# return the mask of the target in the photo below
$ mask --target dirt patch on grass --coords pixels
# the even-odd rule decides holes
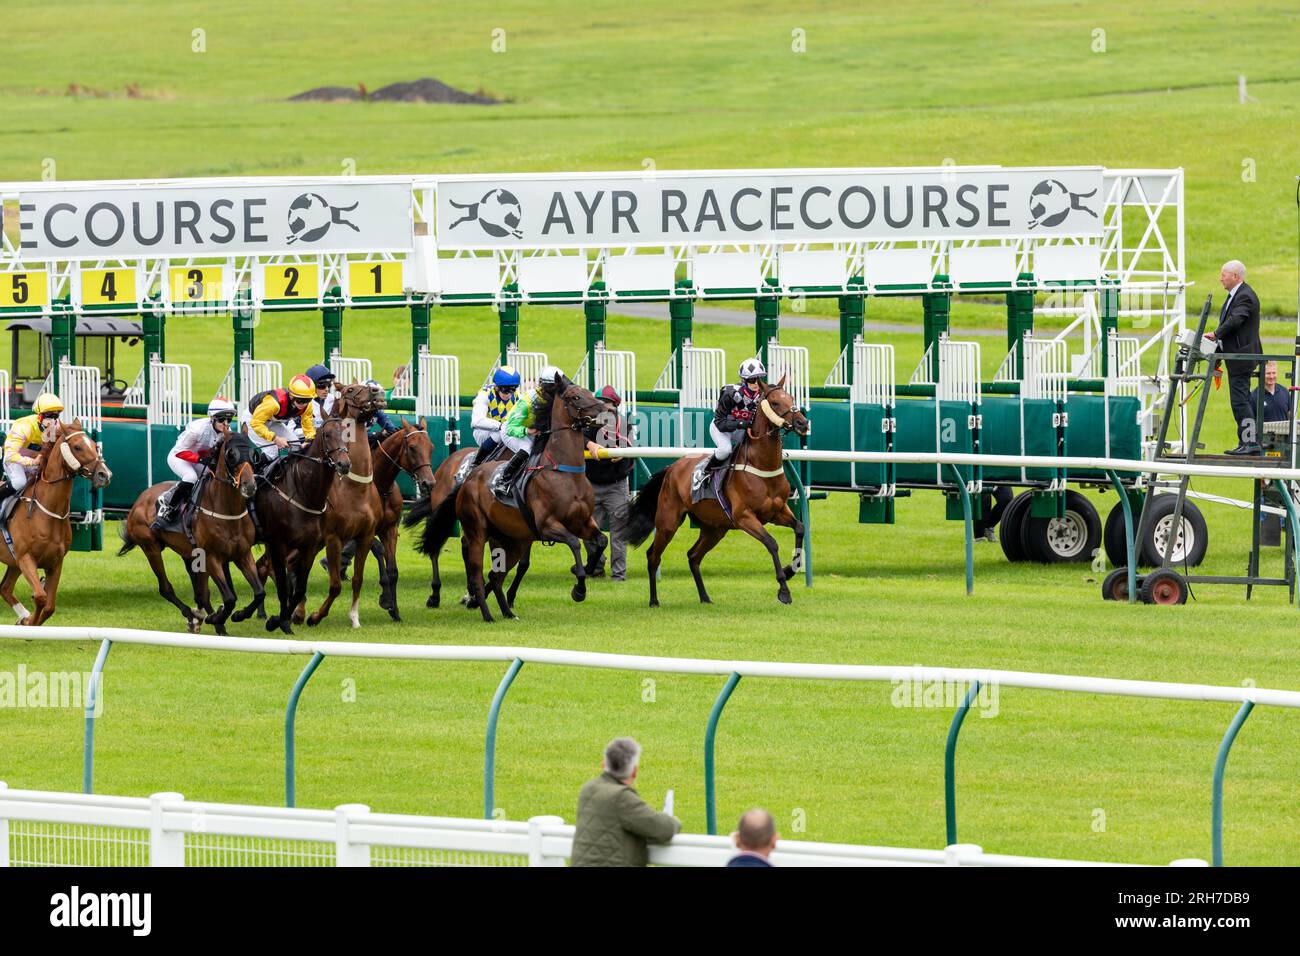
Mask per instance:
[[[510,101],[494,96],[481,87],[472,93],[454,88],[434,78],[425,77],[414,81],[393,83],[370,92],[364,84],[352,87],[325,86],[306,91],[290,97],[290,101],[327,102],[355,101],[491,105]]]

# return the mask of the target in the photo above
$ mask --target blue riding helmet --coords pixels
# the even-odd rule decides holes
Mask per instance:
[[[305,374],[319,387],[327,385],[336,378],[335,374],[323,364],[316,364],[307,369]]]
[[[502,365],[494,372],[492,381],[494,386],[500,388],[515,388],[519,387],[521,380],[519,373],[511,366],[507,365]]]

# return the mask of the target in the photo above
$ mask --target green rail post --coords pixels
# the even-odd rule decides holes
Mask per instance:
[[[1102,362],[1101,369],[1101,378],[1105,378],[1110,374],[1109,363],[1109,354],[1107,345],[1110,331],[1118,331],[1119,311],[1119,289],[1117,284],[1099,289],[1100,353]]]
[[[515,658],[499,684],[490,706],[486,734],[484,774],[484,819],[492,819],[494,803],[495,741],[499,713],[507,692],[524,663],[521,659]]]
[[[112,643],[110,640],[103,640],[93,665],[84,705],[85,728],[83,747],[83,793],[89,794],[93,793],[94,740],[94,729],[101,701],[102,675]]]
[[[1293,569],[1300,569],[1300,519],[1297,515],[1294,504],[1285,482],[1279,480],[1275,482],[1282,499],[1287,515],[1290,528],[1290,542],[1295,556],[1294,560]]]
[[[503,290],[503,300],[499,310],[499,361],[503,364],[507,363],[508,350],[511,345],[518,346],[519,334],[520,308],[517,283],[508,283]]]
[[[966,716],[980,689],[980,683],[977,679],[971,685],[954,714],[949,730],[945,747],[944,764],[946,833],[946,845],[950,846],[958,842],[955,798],[955,754],[960,730]]]
[[[1127,493],[1116,471],[1108,469],[1107,474],[1119,497],[1124,516],[1127,568],[1128,597],[1129,603],[1135,603],[1137,598],[1136,593],[1136,572],[1135,568],[1136,558],[1135,536],[1133,522],[1132,507]]]
[[[864,330],[866,296],[861,294],[853,295],[838,296],[839,326],[839,342],[841,354],[852,345],[856,337],[861,336]],[[853,370],[852,355],[850,354],[845,366],[845,381],[850,387],[853,383]]]
[[[51,380],[53,391],[58,392],[64,386],[60,379],[60,369],[62,361],[66,358],[70,365],[76,362],[75,334],[76,316],[72,308],[69,296],[53,300],[51,304],[50,321]]]
[[[242,355],[247,354],[250,359],[255,358],[255,340],[254,331],[257,320],[250,303],[245,297],[245,292],[237,293],[231,313],[233,349],[233,362],[235,373],[233,377],[233,396],[226,396],[232,399],[237,406],[253,396],[241,394],[239,367]]]
[[[1023,380],[1024,355],[1023,338],[1026,333],[1032,332],[1034,321],[1034,298],[1033,287],[1034,281],[1032,273],[1020,273],[1016,281],[1016,288],[1006,294],[1007,314],[1007,350],[1016,349],[1015,375],[1017,381]]]
[[[694,312],[693,287],[690,280],[677,280],[676,289],[678,296],[669,300],[669,322],[671,354],[675,364],[675,381],[680,388],[682,373],[682,360],[681,349],[683,344],[692,338]]]
[[[923,293],[922,297],[924,346],[931,353],[931,380],[935,382],[939,381],[939,351],[936,344],[941,334],[949,331],[950,323],[951,299],[952,293],[944,291]],[[935,276],[934,285],[945,284],[949,281],[947,276]]]
[[[768,347],[771,340],[779,338],[780,301],[776,295],[760,296],[754,300],[755,312],[755,336],[756,346],[755,353],[765,365],[769,362]],[[764,281],[770,289],[775,286],[774,280],[770,278]]]
[[[320,652],[315,652],[300,674],[293,687],[286,710],[285,723],[285,805],[291,808],[295,806],[296,795],[295,734],[296,712],[298,701],[307,683],[325,656]]]
[[[802,562],[806,587],[811,587],[813,583],[812,558],[811,551],[811,514],[807,488],[799,472],[799,468],[793,463],[787,460],[784,464],[788,474],[793,480],[799,497],[800,507],[800,520],[804,527],[804,533],[800,557]]]
[[[604,282],[594,282],[590,290],[590,297],[583,303],[586,337],[586,348],[588,360],[586,388],[594,392],[596,388],[595,352],[598,345],[602,345],[606,342],[607,330],[607,308]]]
[[[431,304],[425,303],[414,304],[410,307],[411,321],[411,355],[409,369],[412,396],[419,394],[419,356],[422,348],[427,348],[429,344],[429,334],[431,318]]]
[[[731,695],[741,678],[739,672],[733,672],[729,676],[711,711],[706,729],[704,762],[705,780],[706,819],[708,834],[715,835],[717,831],[716,822],[716,796],[714,750],[717,726],[722,712]]]
[[[325,305],[322,311],[322,323],[324,354],[323,363],[328,366],[333,352],[342,350],[343,310],[341,303],[342,299],[341,289],[336,286],[330,289],[325,298]]]
[[[957,485],[962,503],[964,520],[965,550],[966,592],[968,596],[973,594],[974,571],[973,562],[973,527],[972,508],[970,496],[965,480],[957,466],[949,464]]]
[[[1222,740],[1215,761],[1212,790],[1212,866],[1223,867],[1223,783],[1228,755],[1238,733],[1253,709],[1254,703],[1248,700],[1244,702],[1234,717]]]

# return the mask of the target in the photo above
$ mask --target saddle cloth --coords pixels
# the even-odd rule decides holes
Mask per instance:
[[[717,500],[729,521],[734,521],[728,497],[722,492],[727,476],[734,467],[732,459],[728,459],[727,463],[706,477],[705,470],[710,461],[711,456],[706,456],[693,469],[691,484],[691,504],[697,504],[705,500]]]
[[[520,510],[528,516],[529,512],[525,504],[525,497],[526,489],[533,477],[541,468],[540,462],[541,456],[539,450],[534,450],[526,461],[522,469],[509,486],[495,493],[497,500],[506,505]],[[492,479],[494,482],[501,469],[505,467],[506,461],[502,462],[492,469]]]
[[[193,519],[205,488],[210,478],[210,472],[205,471],[198,482],[192,486],[188,499],[181,507],[173,507],[170,519],[158,528],[159,532],[182,533],[192,538]],[[174,493],[177,483],[173,483],[171,487],[160,496],[159,505],[165,500],[170,503]]]

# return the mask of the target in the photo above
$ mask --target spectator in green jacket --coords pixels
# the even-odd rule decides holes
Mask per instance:
[[[656,811],[643,800],[632,786],[638,774],[641,746],[632,738],[615,738],[606,748],[600,776],[586,783],[580,791],[572,855],[572,866],[646,866],[648,859],[647,843],[665,844],[680,830],[680,822],[669,813]]]

